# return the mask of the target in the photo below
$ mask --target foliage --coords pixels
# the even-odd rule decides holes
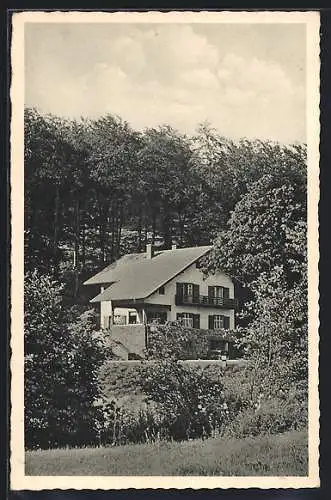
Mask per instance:
[[[306,216],[306,208],[301,189],[294,187],[280,177],[276,176],[269,175],[263,177],[250,186],[250,191],[237,203],[229,220],[228,229],[220,234],[214,244],[214,250],[208,257],[207,268],[209,272],[219,269],[230,272],[233,277],[246,286],[250,286],[262,273],[270,273],[277,266],[281,266],[284,271],[286,280],[289,285],[298,280],[301,267],[305,260]]]
[[[166,359],[181,360],[189,360],[208,359],[210,348],[209,337],[212,333],[213,338],[217,337],[220,339],[229,338],[232,334],[232,330],[224,329],[219,329],[216,331],[203,330],[196,328],[186,327],[178,321],[172,321],[165,324],[156,324],[148,325],[148,340],[146,352],[147,359],[158,360]]]
[[[237,330],[237,345],[242,353],[249,359],[249,368],[246,373],[249,381],[250,389],[249,399],[254,402],[260,393],[267,393],[272,396],[277,396],[280,390],[288,393],[295,387],[299,387],[303,398],[307,398],[308,360],[307,315],[307,238],[306,169],[306,150],[301,147],[285,147],[272,150],[259,142],[266,164],[266,173],[250,184],[247,190],[236,204],[229,220],[227,229],[221,232],[215,241],[214,247],[205,262],[205,272],[225,271],[235,278],[237,285],[236,295],[243,296],[244,307],[239,316],[239,324]]]
[[[93,441],[94,430],[93,426],[95,410],[93,402],[98,395],[97,372],[98,368],[108,354],[103,339],[96,330],[94,317],[91,311],[84,312],[74,323],[68,323],[69,318],[61,306],[61,291],[63,287],[50,278],[35,271],[26,275],[25,283],[25,434],[27,447],[45,447],[87,443]]]
[[[289,399],[286,398],[278,399],[265,400],[259,408],[249,408],[237,415],[227,428],[224,435],[239,438],[243,438],[249,436],[258,436],[272,434],[279,434],[294,430],[306,430],[308,423],[308,415],[307,400]]]
[[[308,363],[307,308],[307,291],[301,282],[292,288],[287,288],[284,274],[281,268],[275,268],[271,275],[261,274],[252,287],[254,292],[254,300],[246,305],[246,314],[253,318],[240,341],[246,356],[250,359],[250,369],[246,372],[250,382],[250,397],[254,400],[254,394],[267,391],[271,395],[276,395],[280,389],[286,393],[296,387],[301,386],[303,393],[307,398]]]
[[[172,360],[196,358],[197,356],[197,351],[196,338],[198,334],[196,331],[191,328],[185,327],[178,322],[172,322],[166,325],[149,325],[148,330],[148,334],[147,355],[148,359],[154,359],[159,360],[166,359]]]
[[[292,414],[307,398],[307,352],[306,146],[302,145],[280,145],[266,141],[230,140],[221,136],[207,124],[201,125],[194,137],[188,137],[167,126],[137,132],[119,117],[108,115],[92,120],[69,120],[26,109],[25,114],[25,263],[27,272],[25,288],[25,411],[27,446],[51,446],[104,441],[116,444],[128,441],[141,442],[165,437],[179,439],[209,435],[223,430],[239,413],[250,429],[268,428],[273,417],[279,429],[292,428],[288,423],[291,394],[295,394]],[[151,332],[147,355],[159,361],[146,367],[140,382],[153,404],[135,413],[116,402],[97,406],[94,401],[100,396],[99,369],[108,354],[102,335],[97,333],[92,313],[70,309],[67,305],[87,302],[80,283],[95,271],[125,253],[142,251],[148,241],[168,249],[174,241],[181,246],[207,244],[213,240],[214,248],[206,260],[205,272],[221,270],[236,279],[236,292],[245,302],[237,332],[237,348],[250,360],[240,392],[222,376],[216,379],[211,374],[179,365],[176,359],[197,357],[193,332],[177,324],[155,327]],[[285,398],[279,409],[264,409],[265,413],[244,414],[247,408],[268,400]]]
[[[98,418],[95,419],[95,425],[97,432],[95,444],[100,445],[118,445],[130,443],[138,443],[153,442],[157,440],[168,438],[167,430],[164,426],[156,409],[149,405],[144,404],[143,406],[133,408],[122,404],[119,400],[111,399],[113,400],[102,399],[97,403],[98,411]]]
[[[221,433],[226,425],[240,409],[244,402],[232,395],[225,396],[223,384],[210,377],[201,369],[188,367],[173,361],[167,360],[156,363],[147,364],[142,374],[142,389],[150,401],[156,403],[164,427],[168,429],[169,438],[178,439],[185,439],[210,436],[214,432]]]
[[[209,244],[219,232],[225,230],[230,213],[242,196],[257,191],[264,197],[266,179],[278,172],[279,179],[287,179],[288,186],[301,185],[300,190],[304,192],[305,160],[305,146],[282,146],[268,142],[243,140],[236,142],[224,138],[206,125],[201,126],[195,137],[188,137],[167,126],[148,129],[142,132],[135,131],[121,118],[109,114],[96,119],[70,120],[50,115],[42,115],[33,109],[26,109],[24,125],[25,135],[25,262],[27,271],[37,267],[65,284],[67,302],[75,303],[84,298],[80,282],[127,251],[141,252],[147,243],[159,241],[164,248],[170,248],[172,241],[181,246]],[[280,204],[291,201],[291,191],[272,194],[270,185],[270,212]],[[263,201],[256,195],[243,202],[253,207],[255,203],[263,210]],[[231,261],[231,243],[225,247]],[[295,236],[296,230],[292,223],[288,228]],[[134,230],[134,237],[128,236]]]

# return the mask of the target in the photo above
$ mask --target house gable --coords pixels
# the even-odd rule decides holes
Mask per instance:
[[[202,271],[196,266],[196,261],[188,266],[165,283],[161,285],[151,294],[145,299],[144,303],[170,305],[174,302],[174,298],[177,293],[177,283],[187,283],[194,284],[199,286],[199,295],[208,295],[208,286],[221,286],[229,289],[229,298],[234,298],[234,286],[233,282],[229,276],[221,272],[205,277]],[[164,294],[158,292],[160,287],[164,287]]]

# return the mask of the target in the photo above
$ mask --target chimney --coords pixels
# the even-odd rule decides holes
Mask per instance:
[[[153,258],[154,250],[152,244],[147,244],[146,247],[146,257],[147,259],[151,259]]]
[[[176,244],[173,244],[172,246],[172,250],[176,250],[177,247]]]

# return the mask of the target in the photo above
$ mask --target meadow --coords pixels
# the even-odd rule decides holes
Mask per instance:
[[[283,434],[268,436],[249,437],[240,439],[230,438],[209,438],[205,440],[200,439],[183,442],[174,442],[160,441],[152,443],[106,447],[62,449],[27,451],[25,462],[26,475],[32,475],[67,476],[72,475],[115,476],[119,475],[136,476],[285,476],[306,476],[308,472],[308,454],[307,433],[303,431],[292,431]]]

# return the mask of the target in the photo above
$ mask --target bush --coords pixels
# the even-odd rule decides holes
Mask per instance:
[[[198,359],[196,340],[197,334],[195,329],[185,327],[178,322],[173,322],[166,325],[149,325],[148,331],[147,358],[155,360],[170,359],[178,360],[179,359]]]
[[[99,425],[99,442],[104,445],[109,444],[113,445],[120,444],[149,442],[161,439],[174,440],[184,440],[196,438],[204,438],[223,434],[226,428],[236,415],[246,407],[248,403],[238,395],[223,386],[222,380],[223,372],[213,367],[209,370],[196,366],[192,367],[172,360],[167,360],[156,362],[147,362],[141,365],[139,378],[135,381],[144,393],[145,398],[139,408],[128,407],[126,403],[120,405],[120,399],[105,400],[100,402]]]
[[[145,405],[145,408],[130,408],[121,405],[119,401],[115,400],[109,401],[104,400],[100,402],[99,409],[99,417],[96,426],[98,429],[98,438],[95,444],[102,445],[117,445],[131,443],[137,443],[152,442],[161,439],[167,439],[168,435],[165,429],[162,428],[162,423],[158,413],[152,405]]]
[[[159,360],[167,359],[180,360],[189,360],[208,359],[210,349],[209,344],[210,331],[187,327],[183,326],[179,321],[172,321],[164,325],[154,324],[148,326],[148,340],[146,353],[148,359]],[[227,329],[212,330],[212,336],[221,339],[229,338],[230,333]]]
[[[91,444],[95,441],[95,421],[99,418],[94,403],[99,394],[97,374],[100,365],[109,354],[102,335],[96,331],[95,319],[92,311],[85,312],[74,321],[63,311],[61,295],[62,287],[47,276],[34,272],[26,276],[25,287],[25,444],[26,448],[46,448],[64,446],[75,446]]]
[[[306,400],[300,403],[298,400],[290,400],[275,399],[262,402],[260,408],[249,408],[240,413],[231,423],[226,431],[226,435],[238,438],[243,438],[249,436],[253,436],[274,434],[278,434],[294,430],[302,430],[307,428],[308,420],[308,409]]]
[[[146,366],[142,373],[142,389],[150,401],[156,403],[162,424],[162,428],[166,429],[171,438],[177,440],[204,437],[217,434],[222,434],[224,429],[245,404],[241,399],[231,394],[225,394],[222,382],[211,377],[201,369],[189,367],[170,360]]]

